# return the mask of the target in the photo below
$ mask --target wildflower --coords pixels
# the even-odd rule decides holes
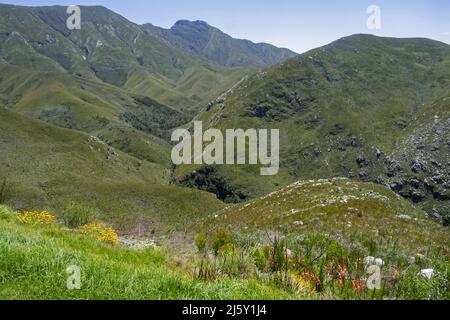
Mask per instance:
[[[87,224],[82,227],[82,233],[102,242],[106,242],[111,244],[116,245],[119,243],[119,238],[116,232],[113,228],[109,227],[108,227],[104,224]]]
[[[356,275],[352,281],[353,286],[353,290],[359,292],[359,291],[363,291],[365,288],[364,282],[363,281],[359,281],[357,276]]]
[[[293,273],[291,273],[291,279],[295,286],[296,285],[299,289],[300,291],[304,289],[306,289],[312,292],[314,292],[317,290],[316,289],[309,280],[304,277],[304,274],[300,275]]]
[[[17,218],[18,221],[23,224],[34,225],[47,225],[53,223],[56,219],[54,215],[46,211],[25,211],[20,214]]]
[[[305,272],[302,274],[302,278],[306,280],[311,281],[315,283],[316,287],[319,287],[321,284],[321,280],[313,273],[309,272]]]
[[[343,288],[345,287],[345,283],[346,269],[345,265],[341,264],[338,267],[338,269],[339,279],[336,281],[337,285]]]
[[[345,278],[346,273],[346,269],[345,265],[341,264],[342,265],[339,265],[338,269],[339,275],[341,278]]]

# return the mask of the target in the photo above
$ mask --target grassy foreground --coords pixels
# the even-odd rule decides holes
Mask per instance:
[[[50,214],[43,213],[44,223],[33,223],[32,214],[19,213],[0,205],[0,299],[213,299],[354,299],[450,300],[448,233],[446,228],[425,219],[422,212],[390,191],[379,186],[354,182],[344,179],[296,183],[266,197],[244,204],[230,207],[218,212],[198,225],[199,231],[194,241],[199,252],[175,258],[172,250],[166,251],[157,247],[140,250],[124,248],[113,231],[96,240],[82,231],[90,229],[85,226],[73,230],[67,229]],[[381,287],[375,291],[367,286],[366,259],[371,256],[381,262]],[[78,266],[81,271],[81,290],[70,290],[66,287],[69,275],[65,272],[69,266]],[[431,277],[423,276],[422,271],[433,269]]]
[[[163,254],[153,249],[138,252],[117,247],[112,247],[90,239],[78,233],[63,230],[59,225],[53,224],[46,226],[29,226],[19,224],[16,219],[17,214],[8,208],[0,205],[0,299],[203,299],[284,299],[292,297],[280,290],[259,284],[254,280],[235,280],[226,279],[208,284],[195,280],[187,273],[166,261]],[[66,284],[67,279],[66,268],[71,265],[78,265],[81,269],[81,290],[68,290]]]

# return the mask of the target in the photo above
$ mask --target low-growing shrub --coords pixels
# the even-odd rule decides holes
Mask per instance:
[[[195,278],[201,281],[210,282],[216,281],[222,274],[217,262],[208,260],[209,259],[202,259],[199,266],[194,275]]]
[[[6,206],[0,205],[0,220],[7,220],[13,216],[15,214],[13,210],[12,210]]]
[[[272,246],[269,249],[269,265],[270,269],[272,272],[276,272],[284,270],[287,270],[288,266],[287,267],[288,260],[287,253],[287,249],[285,240],[281,240],[277,237],[276,237],[273,242]]]
[[[201,233],[199,233],[195,238],[195,244],[197,248],[200,253],[204,253],[206,250],[206,243],[207,239],[205,234]]]
[[[374,240],[374,242],[360,245],[365,238],[352,234],[347,237],[323,234],[314,231],[291,235],[284,234],[266,239],[267,235],[261,234],[252,238],[242,234],[230,234],[228,230],[222,229],[217,231],[211,240],[211,248],[215,256],[203,255],[195,272],[196,279],[210,282],[222,278],[252,278],[290,293],[298,294],[303,297],[326,299],[367,299],[371,300],[392,299],[449,299],[449,288],[448,251],[444,248],[428,252],[427,256],[418,255],[413,259],[406,253],[399,256],[396,239],[387,242]],[[367,259],[369,252],[375,252],[377,260],[381,260],[379,272],[380,288],[371,287],[374,274],[368,271]],[[198,235],[196,239],[197,248],[203,248],[206,240],[206,236]],[[434,269],[434,275],[429,279],[420,274],[421,269]]]
[[[73,203],[66,208],[62,214],[62,218],[66,227],[73,229],[76,229],[84,225],[91,223],[94,219],[95,213],[92,209],[77,203]]]
[[[224,251],[229,251],[232,249],[233,241],[232,237],[228,231],[224,229],[221,229],[217,231],[217,232],[213,237],[212,242],[212,246],[213,254],[217,256],[219,252]]]

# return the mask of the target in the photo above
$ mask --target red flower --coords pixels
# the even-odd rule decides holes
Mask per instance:
[[[353,290],[356,291],[361,291],[365,289],[365,287],[364,282],[358,280],[357,276],[356,275],[352,282],[353,284]]]

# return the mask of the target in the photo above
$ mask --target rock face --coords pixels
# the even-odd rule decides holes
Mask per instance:
[[[450,176],[448,160],[450,156],[450,147],[448,143],[450,136],[449,106],[447,97],[435,101],[428,109],[434,113],[428,114],[428,122],[426,118],[420,118],[416,121],[417,125],[410,132],[406,139],[400,144],[402,147],[394,152],[392,155],[405,165],[410,164],[410,169],[403,172],[398,172],[393,176],[397,179],[397,183],[392,184],[393,190],[416,203],[423,204],[430,218],[440,223],[447,224],[450,216]]]

